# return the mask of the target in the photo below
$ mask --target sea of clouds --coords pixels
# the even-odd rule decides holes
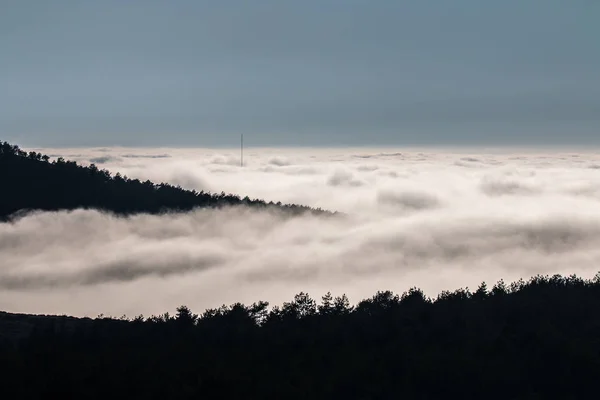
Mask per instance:
[[[304,290],[317,299],[329,290],[335,295],[346,293],[353,303],[386,289],[400,293],[416,285],[431,296],[462,287],[476,288],[483,280],[490,286],[502,278],[507,282],[540,274],[574,274],[591,279],[600,269],[600,156],[591,151],[376,149],[246,149],[244,167],[240,167],[239,150],[102,148],[98,149],[33,149],[52,156],[98,166],[131,177],[175,184],[190,189],[230,193],[286,203],[297,203],[346,213],[342,218],[307,217],[287,218],[277,213],[242,208],[202,210],[176,215],[121,218],[92,211],[37,213],[0,226],[0,310],[34,313],[129,316],[159,314],[184,304],[197,312],[226,303],[266,300],[278,305]]]

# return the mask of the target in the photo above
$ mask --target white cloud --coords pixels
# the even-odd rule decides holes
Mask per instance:
[[[80,153],[74,158],[85,164],[98,157],[107,157],[102,167],[136,178],[176,183],[188,188],[230,192],[276,201],[300,203],[349,213],[346,218],[326,219],[312,217],[288,218],[275,213],[245,209],[199,210],[191,213],[160,216],[139,215],[126,219],[91,211],[33,214],[10,224],[0,224],[0,305],[8,311],[83,315],[161,313],[184,303],[198,311],[225,303],[267,300],[280,304],[302,290],[317,297],[330,290],[335,294],[347,293],[354,302],[385,288],[400,292],[419,285],[431,296],[442,290],[476,286],[485,279],[490,284],[502,278],[508,281],[537,274],[576,273],[589,278],[600,270],[600,175],[588,166],[600,163],[600,158],[592,154],[501,154],[420,151],[368,150],[250,149],[244,168],[236,162],[236,151],[192,149],[47,149],[43,152],[61,155]],[[477,168],[466,168],[455,163],[477,164]]]

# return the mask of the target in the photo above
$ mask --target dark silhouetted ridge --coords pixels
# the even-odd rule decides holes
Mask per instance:
[[[0,359],[4,368],[2,390],[10,398],[72,398],[105,399],[117,393],[131,399],[159,398],[164,399],[379,399],[589,399],[597,397],[597,380],[600,373],[600,274],[593,280],[558,276],[536,278],[507,285],[500,281],[490,289],[483,283],[476,291],[462,290],[442,293],[432,300],[415,288],[401,295],[383,290],[351,307],[346,296],[334,297],[328,293],[318,303],[305,293],[300,293],[291,301],[272,308],[265,301],[246,306],[240,303],[207,310],[199,316],[183,305],[172,315],[114,319],[100,316],[94,319],[0,313]]]
[[[49,211],[70,210],[81,208],[108,211],[121,215],[137,213],[154,213],[187,211],[197,208],[245,205],[255,208],[275,208],[295,214],[308,212],[318,214],[333,215],[329,212],[300,205],[268,202],[224,193],[216,194],[202,191],[188,190],[165,183],[156,184],[148,180],[144,182],[137,179],[130,179],[118,173],[114,175],[94,165],[84,166],[60,158],[51,162],[48,156],[33,152],[26,153],[17,146],[4,142],[0,142],[0,173],[2,189],[0,199],[0,219],[6,220],[17,212],[37,210]]]

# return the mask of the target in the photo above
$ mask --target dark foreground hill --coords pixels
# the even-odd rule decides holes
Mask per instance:
[[[286,205],[241,197],[237,195],[221,193],[215,194],[202,191],[188,190],[165,183],[156,183],[123,177],[118,173],[113,176],[107,171],[99,169],[93,164],[87,167],[60,158],[50,163],[49,157],[35,152],[25,152],[17,146],[4,142],[0,142],[0,194],[0,220],[6,220],[13,214],[21,211],[40,210],[48,211],[69,210],[80,208],[88,208],[108,211],[122,215],[137,213],[158,213],[170,211],[187,211],[200,207],[217,207],[243,205],[258,208],[268,207],[286,211],[294,214],[307,212],[331,215],[323,210],[294,204]]]
[[[303,292],[281,307],[268,308],[268,303],[260,302],[248,306],[240,304],[208,310],[199,317],[182,305],[175,314],[128,320],[105,318],[88,319],[0,314],[0,349],[2,392],[6,398],[73,398],[102,399],[117,397],[132,399],[518,399],[597,399],[597,381],[600,374],[600,274],[594,280],[583,280],[576,277],[540,277],[507,285],[500,281],[490,290],[483,284],[474,292],[463,290],[442,293],[433,301],[416,288],[400,296],[384,291],[351,307],[346,297],[324,296],[319,304]]]

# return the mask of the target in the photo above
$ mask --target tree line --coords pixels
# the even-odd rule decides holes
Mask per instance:
[[[26,398],[104,398],[118,394],[128,398],[211,399],[426,399],[454,398],[476,399],[580,399],[595,398],[600,367],[600,274],[588,281],[575,276],[539,276],[507,285],[502,280],[489,289],[484,282],[474,291],[464,289],[443,292],[431,299],[416,287],[400,295],[384,290],[352,306],[345,295],[335,297],[328,293],[318,302],[305,293],[299,293],[292,301],[273,307],[263,300],[247,306],[240,303],[207,310],[198,315],[185,306],[178,307],[174,315],[82,318],[0,314],[0,358],[4,367],[2,391]]]
[[[112,174],[104,169],[100,169],[94,164],[83,166],[60,157],[52,162],[48,156],[34,151],[28,152],[6,142],[0,142],[0,172],[2,191],[0,198],[0,220],[7,221],[16,213],[34,210],[50,211],[71,210],[80,208],[107,211],[120,215],[139,213],[156,213],[188,211],[197,208],[245,205],[255,208],[270,208],[284,211],[291,214],[310,213],[322,215],[331,215],[336,214],[318,208],[316,209],[301,205],[277,203],[231,194],[189,190],[166,183],[157,184],[149,180],[131,179],[118,173]]]

